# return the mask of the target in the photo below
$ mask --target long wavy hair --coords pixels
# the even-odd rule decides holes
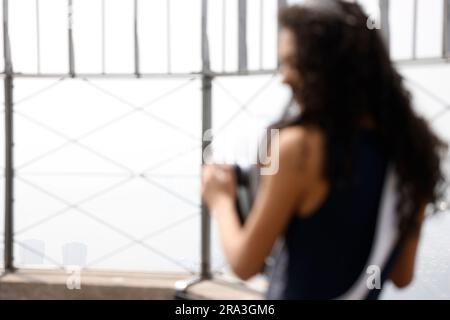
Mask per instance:
[[[393,66],[380,32],[367,26],[368,17],[358,4],[336,0],[308,0],[304,4],[287,7],[279,13],[279,21],[282,28],[286,28],[295,34],[297,51],[295,65],[301,77],[301,87],[298,91],[294,90],[294,95],[301,108],[300,117],[303,123],[310,124],[320,128],[325,137],[327,157],[324,170],[326,176],[331,167],[331,140],[339,140],[348,147],[347,157],[351,157],[351,146],[360,125],[360,118],[369,116],[375,124],[376,131],[398,175],[398,190],[399,198],[397,208],[400,233],[407,236],[417,229],[418,215],[425,204],[435,202],[440,198],[445,176],[441,165],[442,157],[448,146],[434,134],[425,120],[416,114],[412,107],[410,94],[404,87],[402,78]]]

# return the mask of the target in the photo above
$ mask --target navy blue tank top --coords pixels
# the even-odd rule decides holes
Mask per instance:
[[[361,130],[358,134],[353,146],[351,168],[350,174],[344,184],[336,178],[334,173],[330,175],[330,191],[321,205],[309,218],[301,218],[296,214],[292,217],[284,235],[284,246],[276,258],[275,264],[270,271],[270,282],[267,294],[267,299],[331,299],[339,297],[347,291],[362,273],[369,256],[375,232],[380,200],[387,169],[388,159],[377,136],[373,131]],[[346,158],[345,151],[339,143],[331,144],[332,161],[330,169],[333,173],[333,164],[337,164],[342,159]]]

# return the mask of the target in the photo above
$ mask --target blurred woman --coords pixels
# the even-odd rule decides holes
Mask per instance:
[[[203,200],[218,223],[225,255],[236,275],[243,279],[248,279],[260,271],[276,240],[281,237],[286,242],[285,263],[279,263],[273,271],[267,297],[275,299],[329,299],[342,297],[364,271],[373,244],[383,187],[389,167],[393,166],[398,182],[396,186],[397,202],[395,210],[400,247],[388,276],[398,288],[408,285],[413,278],[415,257],[426,205],[437,200],[439,187],[445,178],[441,168],[441,157],[447,146],[430,130],[427,123],[412,110],[410,94],[404,88],[401,77],[394,68],[378,31],[367,28],[368,19],[358,4],[334,0],[312,0],[284,9],[280,14],[279,53],[283,82],[291,87],[295,99],[301,109],[299,116],[273,126],[280,129],[279,144],[279,170],[273,175],[263,176],[258,194],[247,221],[242,227],[239,223],[235,207],[235,178],[230,167],[215,165],[205,166],[203,172]],[[369,298],[377,298],[379,293]]]

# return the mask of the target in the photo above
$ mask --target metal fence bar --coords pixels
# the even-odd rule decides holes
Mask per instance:
[[[413,65],[420,66],[433,65],[446,63],[450,62],[450,57],[445,58],[441,57],[433,57],[429,58],[420,58],[415,60],[409,59],[398,59],[393,62],[397,65],[405,66],[406,65]]]
[[[37,72],[38,74],[41,73],[41,57],[40,52],[41,54],[40,41],[40,1],[38,0],[35,1],[36,19],[36,40],[37,60]]]
[[[5,71],[4,86],[5,122],[5,200],[4,247],[4,269],[7,271],[14,271],[13,231],[13,222],[14,182],[13,146],[13,75],[12,77],[13,71],[10,48],[9,35],[8,10],[8,0],[3,0],[3,27],[4,61]]]
[[[68,51],[69,57],[69,73],[73,78],[75,75],[75,69],[74,54],[73,33],[73,29],[72,31],[73,25],[73,0],[68,0],[68,41],[69,41],[68,45],[69,53]]]
[[[171,12],[170,8],[171,6],[171,2],[170,0],[166,0],[166,19],[167,37],[167,41],[166,45],[167,49],[167,71],[170,75],[171,71],[171,30],[170,26],[171,22]]]
[[[226,6],[226,1],[224,0],[222,0],[222,71],[225,72],[225,66],[226,58],[225,60],[226,54],[226,28],[227,24]]]
[[[247,71],[248,67],[247,58],[247,0],[239,0],[238,7],[238,69],[240,72]]]
[[[414,0],[413,7],[413,21],[412,40],[412,58],[413,60],[417,59],[417,34],[418,10],[418,0]]]
[[[281,10],[287,6],[287,0],[277,0],[277,10],[278,14],[279,14]],[[278,21],[278,15],[277,17],[277,28],[278,32],[277,35],[277,44],[279,39],[278,37],[281,27]],[[281,67],[280,66],[280,60],[277,53],[277,68]]]
[[[105,26],[105,0],[102,0],[101,11],[102,9],[102,15],[101,19],[102,29],[101,34],[102,32],[102,50],[101,54],[102,64],[102,74],[105,74],[105,44],[106,46],[105,37],[105,31],[106,33]]]
[[[445,58],[450,57],[450,0],[444,0],[444,24],[443,29],[444,27],[443,34],[443,57]]]
[[[74,75],[74,78],[83,79],[126,79],[135,78],[134,71],[129,73],[79,73]],[[156,79],[173,78],[193,78],[201,76],[201,72],[195,72],[191,73],[170,73],[172,74],[164,73],[141,73],[139,77],[146,78]],[[13,73],[14,78],[50,78],[61,79],[72,78],[72,74],[71,76],[70,73],[43,73],[39,74],[27,73]],[[5,76],[5,74],[1,72],[0,77]]]
[[[207,31],[208,21],[207,17],[208,11],[208,0],[202,0],[201,34],[202,44],[202,69],[203,73],[202,80],[202,133],[201,137],[202,143],[202,165],[204,161],[203,155],[208,145],[208,141],[204,141],[203,137],[206,132],[211,129],[212,123],[212,77],[208,74],[210,70],[209,44]],[[207,207],[202,204],[201,207],[201,260],[200,279],[207,279],[211,278],[210,246],[211,236],[211,225],[210,218]]]
[[[168,73],[140,75],[139,57],[138,16],[138,0],[134,0],[134,74],[105,74],[105,0],[102,1],[102,74],[75,74],[74,47],[72,30],[73,6],[73,0],[68,0],[68,28],[69,50],[69,74],[40,74],[40,42],[38,29],[38,74],[22,74],[13,72],[10,52],[8,22],[8,0],[3,0],[4,49],[5,71],[0,76],[4,78],[5,96],[5,235],[4,239],[5,245],[4,260],[6,270],[13,270],[13,190],[14,176],[13,153],[13,81],[15,77],[34,77],[38,78],[53,77],[63,78],[68,77],[93,78],[130,78],[136,75],[149,78],[182,77],[202,77],[202,155],[208,145],[209,141],[203,141],[203,134],[212,128],[212,82],[215,77],[222,76],[273,75],[277,70],[263,70],[264,28],[263,18],[264,14],[263,0],[260,0],[260,40],[259,44],[260,54],[260,70],[254,71],[247,71],[247,47],[246,22],[247,0],[239,0],[238,24],[239,36],[238,48],[239,66],[237,72],[211,72],[210,65],[209,46],[207,32],[207,8],[208,0],[202,0],[202,16],[201,25],[202,47],[202,71],[197,73],[189,73],[171,74],[171,61],[170,0],[166,0],[167,4],[167,29]],[[200,278],[205,279],[211,278],[210,245],[210,218],[206,207],[202,206],[201,211],[201,263]],[[444,54],[448,56],[449,48],[449,25],[450,17],[449,8],[450,0],[445,0],[445,5],[444,46]],[[383,16],[387,27],[387,32],[389,37],[389,0],[380,0],[380,10],[383,27]],[[416,59],[417,42],[417,0],[414,0],[413,58]],[[39,28],[39,0],[36,0],[36,27]],[[278,9],[287,5],[287,0],[278,0]],[[223,49],[225,53],[225,36],[223,36]],[[224,53],[222,64],[225,70],[225,55]],[[225,26],[222,33],[225,35]]]
[[[386,47],[389,52],[390,50],[390,34],[389,7],[389,0],[379,0],[380,15],[380,19],[381,33],[385,42]]]
[[[136,77],[140,77],[140,63],[139,48],[139,44],[138,23],[138,0],[134,0],[134,65],[135,73]]]
[[[260,68],[258,69],[262,70],[263,68],[263,62],[264,56],[263,52],[264,46],[264,18],[264,0],[260,0],[259,20],[259,37],[260,35],[259,42],[259,52]]]
[[[140,78],[160,79],[171,78],[192,78],[201,77],[205,73],[212,77],[242,76],[261,75],[270,75],[276,73],[277,69],[267,69],[265,70],[251,70],[220,72],[211,71],[207,72],[177,73],[141,73]],[[75,78],[84,79],[125,79],[135,78],[135,73],[79,73],[74,75]],[[13,73],[14,78],[51,78],[60,79],[73,78],[69,73],[43,73],[39,74],[29,73]],[[0,78],[5,77],[5,73],[0,73]],[[438,60],[442,62],[442,59]]]

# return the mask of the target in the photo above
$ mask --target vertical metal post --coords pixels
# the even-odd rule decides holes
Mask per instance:
[[[390,50],[390,31],[389,10],[389,0],[380,0],[379,3],[380,13],[380,17],[381,33],[385,42],[386,47],[389,52]]]
[[[5,117],[5,197],[4,250],[4,267],[6,271],[14,271],[14,266],[13,259],[14,255],[13,248],[13,205],[14,199],[13,190],[14,177],[13,154],[13,73],[10,50],[8,12],[8,0],[3,0],[3,21],[4,61],[5,68],[4,89]]]
[[[413,31],[412,38],[413,36],[412,43],[412,58],[414,61],[417,57],[417,33],[418,13],[418,0],[414,0],[413,7]]]
[[[227,24],[226,5],[226,1],[224,0],[222,0],[222,71],[225,72],[226,56],[226,28]]]
[[[101,52],[102,58],[102,74],[105,74],[105,47],[106,43],[105,38],[105,0],[102,0],[101,6],[102,14],[101,20],[102,28],[102,54]]]
[[[278,13],[284,8],[287,6],[287,0],[277,0],[277,5],[278,3],[277,10],[278,8]],[[277,46],[279,41],[279,40],[278,36],[281,28],[280,24],[278,22],[278,16],[277,18],[277,26],[278,31],[277,40]],[[277,52],[277,68],[281,67],[280,66],[280,60]],[[278,50],[278,46],[276,49]]]
[[[264,53],[263,55],[264,47],[264,0],[260,0],[259,20],[259,47],[259,54],[260,70],[263,70],[264,58]]]
[[[209,45],[207,31],[207,0],[202,0],[202,19],[201,24],[202,56],[202,165],[204,161],[203,155],[207,147],[209,142],[203,139],[205,132],[210,130],[212,125],[212,78],[210,68]],[[211,278],[210,247],[211,229],[210,217],[207,209],[202,203],[201,212],[201,262],[200,279],[207,279]]]
[[[443,44],[443,58],[448,58],[450,55],[450,0],[444,0],[444,17]]]
[[[37,61],[37,73],[40,74],[41,72],[41,55],[40,36],[40,9],[39,0],[36,0],[35,2],[36,16],[36,41]]]
[[[287,0],[277,0],[278,13],[284,8],[287,6]],[[278,25],[278,29],[279,31],[279,27]]]
[[[68,55],[69,53],[69,72],[72,77],[75,77],[75,68],[74,55],[73,34],[73,4],[73,0],[68,0],[68,46],[69,50]]]
[[[207,209],[202,203],[201,210],[201,268],[200,277],[203,279],[207,279],[211,278],[210,248],[210,217]],[[204,133],[211,128],[211,118],[212,86],[212,76],[205,75],[202,79],[202,133]],[[208,144],[208,141],[202,141],[202,156]]]
[[[134,70],[136,77],[140,78],[140,65],[139,46],[138,25],[138,0],[134,0],[134,66]]]
[[[167,39],[167,45],[166,43],[167,51],[167,71],[170,75],[171,71],[171,27],[170,29],[171,21],[171,2],[170,0],[166,0],[166,19]]]
[[[239,0],[238,7],[238,69],[240,72],[247,71],[248,67],[247,62],[247,0]]]

